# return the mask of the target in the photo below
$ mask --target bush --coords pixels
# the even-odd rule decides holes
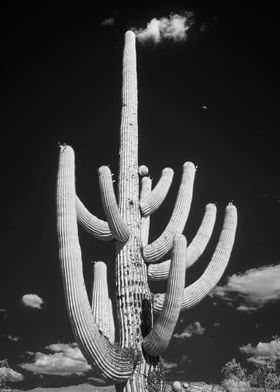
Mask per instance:
[[[6,384],[7,382],[8,374],[6,370],[8,367],[8,363],[6,359],[2,360],[0,360],[0,392],[3,388],[4,390],[7,386]]]
[[[250,374],[234,359],[225,364],[225,365],[222,369],[222,374],[224,375],[223,386],[231,392],[245,391],[247,386],[247,391],[250,386],[256,388],[261,388],[262,392],[280,390],[280,355],[279,351],[275,350],[275,354],[270,357],[255,357],[253,362],[255,369]],[[273,336],[273,341],[280,345],[280,338],[277,336]]]

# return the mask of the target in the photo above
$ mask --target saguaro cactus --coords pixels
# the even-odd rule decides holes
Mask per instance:
[[[236,208],[231,204],[226,207],[224,222],[215,252],[208,266],[202,276],[190,286],[185,288],[185,270],[193,264],[204,250],[211,236],[216,216],[216,207],[212,204],[207,205],[204,217],[196,236],[188,246],[182,232],[187,220],[191,203],[196,169],[190,161],[183,165],[182,179],[177,198],[170,221],[161,236],[149,245],[148,240],[150,217],[163,202],[172,181],[173,169],[165,168],[157,185],[152,189],[147,166],[138,166],[137,86],[135,37],[133,32],[128,31],[125,36],[123,64],[122,112],[121,116],[118,191],[118,203],[116,199],[110,169],[103,165],[98,171],[102,202],[107,222],[98,219],[87,210],[76,194],[75,183],[74,150],[66,145],[60,147],[59,165],[57,187],[57,202],[59,253],[67,310],[75,337],[83,354],[89,363],[107,380],[116,385],[117,391],[135,392],[156,391],[167,391],[173,389],[165,381],[160,357],[170,342],[180,311],[188,309],[200,302],[218,282],[226,268],[234,242],[237,220]],[[78,236],[77,222],[96,238],[105,241],[116,240],[115,274],[116,290],[116,302],[120,343],[115,343],[113,314],[106,281],[107,270],[103,262],[95,262],[92,301],[90,305],[84,282],[81,253]],[[149,288],[149,280],[168,279],[166,294],[152,294]],[[171,249],[171,259],[154,264],[165,256]]]

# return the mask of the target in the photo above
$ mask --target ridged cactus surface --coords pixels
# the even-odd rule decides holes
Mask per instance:
[[[67,310],[75,337],[83,354],[92,367],[108,381],[116,385],[116,390],[122,392],[171,391],[173,387],[166,383],[160,357],[168,346],[174,331],[180,312],[193,306],[202,300],[219,281],[228,263],[234,241],[237,222],[237,210],[231,203],[226,207],[224,222],[216,248],[208,266],[200,278],[189,286],[185,288],[185,272],[201,255],[209,242],[214,226],[216,215],[216,207],[213,203],[206,206],[205,213],[197,233],[187,247],[186,237],[182,234],[190,211],[196,169],[193,163],[187,161],[183,166],[182,178],[174,208],[170,220],[162,234],[153,242],[149,244],[149,232],[151,216],[163,203],[172,182],[173,170],[169,168],[164,169],[157,185],[153,189],[147,166],[138,164],[137,82],[135,36],[133,32],[128,31],[125,36],[123,63],[122,107],[120,133],[118,192],[116,196],[110,168],[102,165],[98,171],[101,201],[107,221],[103,221],[89,212],[77,195],[75,184],[75,161],[73,148],[65,145],[60,147],[57,187],[57,221],[60,263]],[[91,295],[91,302],[84,283],[82,258],[78,235],[78,224],[97,239],[116,242],[115,269],[115,299],[109,298],[106,263],[99,261],[93,263],[93,285]],[[163,280],[167,279],[167,289],[165,294],[150,293],[149,280]],[[171,249],[171,260],[161,260]],[[119,342],[115,343],[115,329],[118,329]],[[117,314],[117,319],[115,324],[113,314]]]

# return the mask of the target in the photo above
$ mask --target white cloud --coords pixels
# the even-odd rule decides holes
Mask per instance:
[[[115,23],[115,19],[112,17],[110,17],[102,21],[101,25],[104,26],[113,26]]]
[[[178,339],[184,339],[189,338],[193,335],[203,335],[206,330],[206,328],[202,327],[199,321],[197,321],[195,322],[190,324],[180,333],[175,333],[173,336]]]
[[[154,18],[149,22],[147,23],[146,28],[139,28],[141,29],[134,28],[132,29],[135,33],[138,40],[142,43],[149,41],[156,43],[159,43],[163,40],[182,41],[187,38],[187,32],[190,27],[193,23],[193,13],[185,11],[183,15],[172,13],[170,14],[169,18],[165,17],[159,18],[161,19]]]
[[[0,374],[1,378],[3,378],[8,382],[19,382],[24,380],[24,376],[20,373],[19,373],[12,369],[8,367],[0,367]]]
[[[178,366],[178,364],[174,362],[171,362],[164,360],[162,357],[161,361],[166,373],[172,372],[171,371],[172,369],[176,369]]]
[[[36,294],[24,294],[21,300],[24,305],[28,307],[31,307],[35,309],[41,309],[42,306],[44,302],[43,299]]]
[[[280,298],[280,282],[279,278],[280,270],[280,264],[277,265],[270,265],[248,270],[243,273],[233,275],[229,277],[226,285],[222,286],[217,286],[209,295],[217,297],[229,304],[230,305],[236,304],[238,311],[251,312],[263,307],[267,303],[279,300]]]
[[[272,358],[276,356],[280,356],[280,340],[273,340],[270,342],[265,342],[267,343],[259,342],[256,347],[254,347],[250,342],[248,345],[242,346],[239,348],[242,353],[251,357],[247,358],[247,361],[252,362],[263,360],[266,360]]]
[[[70,344],[57,343],[45,347],[45,349],[52,352],[52,354],[47,354],[40,352],[36,352],[34,355],[34,361],[31,363],[22,363],[20,367],[31,372],[35,374],[43,374],[54,375],[69,376],[74,374],[79,375],[83,375],[92,369],[82,354],[76,343]]]
[[[20,337],[12,335],[9,335],[1,334],[1,337],[8,340],[12,342],[18,342],[20,339]]]

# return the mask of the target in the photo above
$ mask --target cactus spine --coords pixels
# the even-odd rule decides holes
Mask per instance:
[[[104,165],[98,170],[102,202],[107,222],[98,219],[87,210],[76,194],[75,181],[74,150],[69,146],[61,146],[60,151],[57,187],[57,219],[60,262],[67,310],[75,337],[86,359],[106,380],[115,384],[118,392],[172,391],[172,387],[164,381],[164,373],[159,356],[164,352],[170,342],[180,311],[187,309],[202,300],[217,283],[226,268],[234,241],[237,221],[236,208],[231,204],[226,209],[225,220],[217,247],[210,263],[201,277],[189,287],[184,288],[185,280],[185,269],[195,262],[204,250],[212,233],[216,214],[216,207],[210,203],[207,207],[204,218],[196,236],[187,248],[185,237],[182,234],[189,213],[192,197],[195,172],[195,166],[190,162],[184,163],[182,179],[174,209],[169,223],[161,236],[150,245],[148,239],[151,214],[156,211],[164,200],[172,181],[173,170],[168,168],[163,171],[161,179],[153,190],[146,165],[138,166],[137,84],[135,38],[134,33],[128,31],[124,38],[122,107],[120,135],[118,194],[118,204],[113,185],[110,169]],[[92,296],[92,304],[90,305],[84,282],[81,253],[78,236],[77,222],[96,238],[105,241],[116,240],[115,274],[116,290],[116,302],[120,342],[116,345],[114,333],[115,328],[106,279],[107,272],[106,265],[102,262],[94,262],[94,274]],[[166,294],[151,294],[147,279],[168,279]],[[156,264],[150,264],[159,260],[172,248],[171,260]],[[154,314],[159,312],[159,316],[154,323]]]

